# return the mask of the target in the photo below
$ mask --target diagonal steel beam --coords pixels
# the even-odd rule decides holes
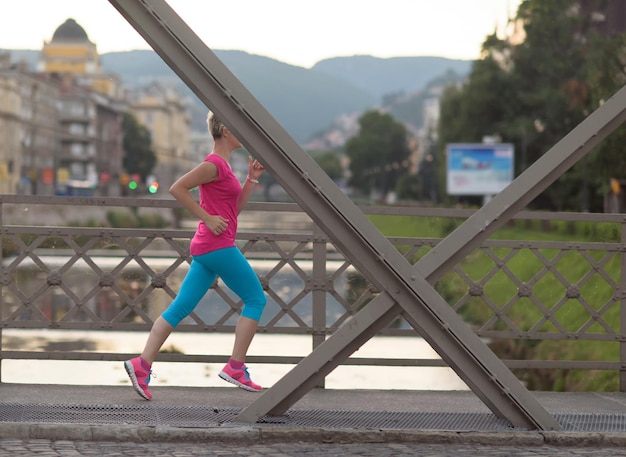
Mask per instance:
[[[515,214],[528,205],[531,201],[626,120],[626,87],[622,89],[560,141],[514,181],[436,246],[414,266],[414,270],[432,283],[436,282],[449,266],[459,262],[473,249],[509,220]],[[315,386],[321,377],[326,376],[344,360],[337,347],[330,343],[336,338],[349,343],[354,350],[359,348],[362,335],[374,336],[385,327],[386,323],[370,313],[375,306],[381,314],[401,313],[415,329],[420,325],[413,313],[399,310],[391,297],[386,293],[380,295],[355,316],[351,328],[343,327],[303,360],[254,404],[243,411],[239,420],[250,422],[252,418],[258,419],[266,414],[275,415],[283,413],[309,390],[308,386]],[[293,381],[300,383],[301,388],[290,390]],[[274,388],[285,396],[279,397],[273,393]]]
[[[388,295],[410,317],[409,321],[449,365],[498,416],[507,418],[513,426],[544,429],[558,429],[559,425],[496,356],[491,352],[437,293],[421,274],[417,273],[406,260],[285,131],[235,77],[163,0],[109,0],[204,103],[220,116],[226,124],[258,158],[275,178],[326,233],[361,272]],[[344,326],[350,341],[345,342],[331,337],[327,343],[345,360],[354,349],[350,344],[362,342],[367,332],[349,322]],[[378,325],[385,324],[395,312],[391,308],[372,306],[370,314],[379,318],[366,319]],[[268,397],[285,398],[300,387],[289,385],[285,392],[272,388],[258,400]]]
[[[626,87],[622,89],[546,153],[505,189],[437,245],[413,267],[415,272],[420,274],[431,283],[435,283],[450,266],[459,262],[477,246],[528,204],[567,170],[597,145],[626,120]],[[387,322],[370,313],[375,306],[380,314],[402,313],[406,320],[415,328],[419,328],[420,320],[413,313],[397,309],[396,303],[387,293],[383,293],[365,307],[357,314],[349,327],[341,328],[280,380],[263,396],[240,414],[239,420],[251,422],[254,417],[256,421],[264,415],[278,415],[283,413],[315,385],[344,360],[333,340],[338,339],[357,351],[363,335],[374,336],[385,327]],[[299,384],[299,388],[293,388],[294,382]],[[273,390],[280,392],[282,396],[276,395]],[[489,404],[489,399],[483,399],[484,403]],[[472,385],[464,379],[473,390]]]

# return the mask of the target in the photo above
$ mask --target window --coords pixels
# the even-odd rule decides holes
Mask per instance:
[[[71,123],[69,126],[69,133],[73,135],[82,135],[85,133],[85,129],[83,124],[75,123]]]
[[[84,154],[85,149],[83,144],[79,143],[72,143],[70,149],[71,155],[74,157],[82,157]]]

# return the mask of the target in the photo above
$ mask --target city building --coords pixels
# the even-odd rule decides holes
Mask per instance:
[[[13,171],[17,168],[21,168],[21,152],[22,148],[20,134],[20,128],[22,120],[21,111],[21,92],[19,82],[14,70],[10,66],[9,54],[0,54],[0,138],[4,139],[0,143],[0,192],[10,194],[17,193],[19,181],[19,175]]]
[[[184,99],[172,89],[158,82],[154,82],[148,86],[128,91],[127,97],[131,111],[138,121],[150,131],[152,140],[152,146],[157,159],[157,164],[153,173],[153,178],[159,183],[159,187],[168,188],[179,177],[197,164],[197,157],[193,156],[190,149],[191,121],[188,109]]]
[[[0,54],[0,134],[3,140],[0,144],[0,193],[15,193],[45,195],[91,195],[118,196],[124,194],[122,187],[128,174],[123,168],[124,155],[122,121],[125,113],[131,112],[150,132],[157,162],[152,179],[167,187],[179,176],[199,161],[190,151],[190,118],[185,99],[170,89],[155,83],[143,88],[127,90],[117,75],[103,72],[96,44],[90,41],[86,31],[73,19],[68,19],[54,31],[51,41],[44,41],[35,72],[25,63],[11,63],[9,54]]]
[[[120,195],[119,180],[122,174],[123,144],[122,119],[123,113],[127,108],[123,100],[123,87],[117,75],[103,73],[96,45],[90,41],[86,32],[74,19],[68,19],[56,29],[51,40],[43,45],[38,64],[38,72],[59,85],[59,116],[58,120],[59,138],[59,150],[54,163],[54,193],[61,195]]]
[[[214,145],[214,141],[212,137],[207,131],[203,132],[193,131],[190,134],[190,158],[197,163],[203,161],[206,156],[212,149]]]
[[[50,79],[56,80],[60,90],[58,119],[60,148],[55,160],[55,193],[59,195],[100,195],[117,196],[121,194],[119,180],[122,174],[123,144],[122,122],[124,105],[120,102],[77,84],[71,75],[46,74]]]
[[[0,137],[4,140],[0,141],[0,192],[11,194],[52,194],[54,190],[55,158],[59,152],[59,108],[60,91],[57,84],[38,74],[31,73],[24,63],[11,63],[8,55],[2,55],[0,59]]]
[[[96,44],[90,41],[86,32],[75,20],[70,18],[57,28],[49,42],[44,42],[37,68],[38,72],[53,74],[74,75],[78,85],[90,88],[99,93],[118,99],[123,97],[123,87],[118,75],[103,72]]]

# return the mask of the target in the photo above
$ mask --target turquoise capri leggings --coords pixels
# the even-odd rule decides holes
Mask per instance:
[[[247,260],[237,247],[228,247],[197,256],[193,256],[189,270],[182,283],[179,292],[168,308],[163,312],[162,317],[174,328],[192,312],[218,276],[223,280],[227,287],[233,291],[244,303],[241,316],[259,321],[266,303],[266,297],[260,281]]]

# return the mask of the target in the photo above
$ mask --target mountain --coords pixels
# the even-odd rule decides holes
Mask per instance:
[[[348,57],[339,57],[323,60],[317,63],[312,67],[312,71],[321,73],[348,81],[378,98],[394,93],[402,92],[409,94],[422,90],[430,81],[450,71],[462,76],[469,74],[473,61],[465,60],[457,60],[440,57],[423,56],[382,58],[362,55]]]
[[[344,80],[280,62],[276,60],[239,51],[214,51],[224,64],[295,139],[299,142],[305,142],[314,133],[329,126],[334,118],[344,113],[361,112],[377,102],[374,96]],[[193,109],[194,129],[204,131],[206,127],[206,113],[207,109],[155,52],[147,50],[104,54],[101,56],[103,68],[106,72],[117,73],[129,86],[146,84],[150,81],[156,79],[165,83],[172,83],[188,94],[193,100]]]
[[[215,54],[298,142],[305,143],[318,133],[330,127],[335,119],[341,115],[362,112],[380,104],[383,96],[390,94],[418,92],[426,87],[428,82],[451,70],[463,77],[469,73],[472,61],[454,60],[437,57],[401,57],[384,59],[367,56],[339,57],[320,61],[310,69],[291,65],[269,58],[240,51],[216,50]],[[101,55],[103,70],[108,73],[116,73],[130,87],[146,85],[155,80],[175,87],[190,98],[193,130],[205,131],[207,109],[153,50],[136,50],[125,52],[105,53]],[[40,51],[26,50],[9,50],[12,61],[26,60],[34,69]]]

